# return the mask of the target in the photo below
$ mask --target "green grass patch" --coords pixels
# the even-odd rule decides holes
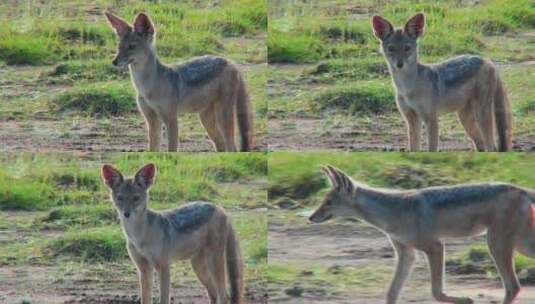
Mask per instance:
[[[100,226],[114,223],[118,223],[115,209],[110,202],[109,204],[89,205],[78,205],[80,206],[72,205],[64,206],[50,210],[46,216],[37,221],[49,224],[51,223],[60,226]]]
[[[387,65],[384,59],[380,57],[375,58],[357,59],[346,58],[348,59],[334,59],[325,61],[317,65],[306,73],[309,74],[319,76],[325,79],[339,79],[339,78],[355,80],[364,80],[389,77],[389,73]]]
[[[53,239],[46,244],[45,249],[45,253],[51,257],[55,257],[65,255],[88,262],[111,262],[120,260],[127,257],[127,253],[123,234],[118,226],[105,227],[90,229],[79,231],[69,231],[64,234]]]
[[[60,57],[57,52],[58,45],[44,37],[35,36],[28,34],[14,34],[10,32],[0,32],[0,59],[8,65],[23,64],[37,65],[50,63],[56,61]]]
[[[321,40],[319,38],[309,35],[301,35],[274,30],[270,30],[267,41],[268,59],[268,63],[306,63],[315,62],[324,57],[324,51]]]
[[[86,60],[66,61],[55,66],[52,70],[47,73],[47,76],[50,76],[54,78],[56,82],[72,80],[78,80],[107,81],[120,79],[124,79],[128,77],[128,70],[121,70],[113,66],[110,59],[105,59],[103,60]]]
[[[294,184],[306,187],[314,184],[308,180],[312,177],[318,178],[318,189],[306,197],[305,202],[313,198],[317,198],[327,186],[326,179],[320,171],[320,166],[330,164],[342,169],[356,180],[373,186],[400,189],[428,186],[472,182],[495,181],[508,182],[535,189],[535,167],[534,156],[528,153],[498,154],[448,153],[444,154],[414,153],[335,153],[317,152],[304,154],[294,153],[276,152],[269,155],[269,189],[284,189]],[[281,196],[270,194],[270,198]],[[286,195],[285,191],[280,195]]]
[[[133,89],[129,83],[117,82],[103,82],[101,83],[93,83],[79,84],[71,89],[60,94],[51,100],[50,104],[53,110],[58,111],[74,110],[93,116],[116,116],[134,112],[136,108],[136,104],[134,96]]]
[[[392,87],[389,83],[368,82],[350,85],[342,85],[330,88],[319,94],[313,100],[319,105],[321,110],[339,110],[351,115],[358,114],[382,114],[391,112],[396,109]]]
[[[53,187],[47,184],[35,181],[30,181],[22,179],[10,177],[5,174],[0,173],[0,210],[42,210],[47,208],[53,204],[54,196]]]

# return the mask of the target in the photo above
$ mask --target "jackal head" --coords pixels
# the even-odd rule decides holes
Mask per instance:
[[[115,206],[122,220],[127,220],[130,218],[136,218],[145,212],[148,202],[148,191],[151,185],[153,184],[156,172],[154,164],[148,164],[139,169],[133,178],[127,178],[125,179],[121,173],[111,165],[103,165],[101,172],[102,178],[105,184],[111,191],[111,199]]]
[[[407,21],[403,29],[395,29],[389,21],[379,16],[374,16],[372,19],[372,23],[374,34],[381,42],[381,50],[389,65],[392,70],[401,70],[407,66],[414,66],[417,62],[417,54],[418,56],[417,42],[418,38],[424,34],[425,18],[422,13],[418,13]]]
[[[116,55],[112,62],[115,66],[124,67],[130,64],[142,63],[147,59],[147,55],[154,50],[155,30],[154,26],[149,17],[143,13],[139,13],[135,19],[133,25],[131,25],[122,19],[108,12],[104,12],[107,18],[109,23],[116,33],[119,41]]]
[[[352,205],[356,197],[356,187],[354,182],[347,174],[332,166],[328,165],[321,168],[328,178],[331,185],[331,189],[326,195],[322,203],[309,218],[310,222],[319,223],[324,222],[330,219],[338,217],[346,217],[355,215],[355,210]]]

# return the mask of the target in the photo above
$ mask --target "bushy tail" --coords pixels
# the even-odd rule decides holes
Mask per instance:
[[[237,237],[234,229],[230,225],[229,234],[227,240],[226,255],[227,265],[227,269],[231,291],[231,304],[243,304],[244,291],[243,268],[243,261],[241,251]]]
[[[237,101],[237,120],[241,138],[241,151],[246,152],[251,150],[253,145],[253,113],[252,107],[246,86],[244,81],[240,76],[240,82],[238,90]]]
[[[503,152],[507,151],[512,149],[512,115],[510,102],[506,93],[501,79],[498,79],[497,85],[494,98],[495,116],[496,125],[498,137],[498,151]]]

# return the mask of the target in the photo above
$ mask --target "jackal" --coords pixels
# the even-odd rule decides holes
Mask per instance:
[[[386,298],[386,304],[394,304],[409,273],[415,257],[415,249],[423,251],[427,256],[431,271],[432,295],[438,302],[461,303],[474,303],[471,299],[446,295],[443,290],[444,284],[444,246],[443,239],[447,237],[465,237],[477,235],[486,231],[488,247],[499,273],[506,291],[503,303],[508,304],[512,302],[520,290],[520,285],[514,269],[513,254],[515,249],[526,256],[535,257],[535,191],[504,183],[465,184],[453,186],[432,187],[415,190],[398,191],[374,188],[357,182],[340,170],[331,166],[322,168],[329,179],[332,186],[321,205],[310,217],[310,221],[318,223],[337,217],[358,217],[369,223],[387,235],[396,253],[397,259],[397,267]]]
[[[462,55],[434,65],[423,64],[418,61],[418,38],[424,34],[425,16],[420,13],[409,19],[403,29],[395,29],[390,22],[379,16],[373,16],[372,23],[375,35],[381,42],[381,50],[387,62],[397,95],[396,100],[397,106],[405,120],[408,130],[408,146],[411,151],[419,151],[422,122],[426,125],[429,151],[437,151],[439,134],[438,121],[440,115],[456,111],[459,118],[467,134],[471,138],[474,148],[479,151],[496,151],[494,131],[498,134],[498,151],[509,151],[512,147],[512,116],[510,103],[505,89],[496,67],[490,60],[471,55]]]
[[[235,118],[236,116],[241,137],[241,151],[250,151],[253,146],[253,120],[252,107],[243,76],[235,64],[224,58],[216,56],[205,56],[192,59],[182,64],[168,65],[161,63],[156,53],[155,44],[156,29],[149,17],[142,13],[138,14],[132,25],[108,12],[105,13],[110,25],[114,28],[119,40],[117,54],[113,62],[114,66],[129,66],[132,82],[137,92],[137,101],[138,107],[145,120],[148,129],[149,147],[150,151],[158,151],[160,143],[163,122],[167,130],[169,152],[178,150],[178,113],[200,113],[200,119],[217,151],[236,151],[234,136],[235,131]]]
[[[243,272],[243,261],[238,239],[230,220],[222,208],[206,202],[192,202],[175,209],[157,212],[148,208],[149,195],[148,190],[155,180],[156,169],[152,163],[141,168],[133,178],[125,179],[119,171],[110,165],[103,165],[102,170],[102,179],[111,191],[111,199],[117,210],[124,234],[127,240],[127,249],[130,257],[138,269],[141,299],[142,304],[151,304],[152,274],[154,268],[158,272],[160,281],[160,304],[170,304],[170,268],[173,261],[189,259],[198,278],[206,288],[211,304],[228,304],[225,276],[227,272],[231,291],[230,304],[242,304],[244,291]]]

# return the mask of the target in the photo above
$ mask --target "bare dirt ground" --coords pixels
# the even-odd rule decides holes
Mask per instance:
[[[407,139],[405,126],[400,117],[396,117],[392,116],[379,116],[372,119],[362,119],[346,120],[345,122],[332,125],[327,119],[313,118],[287,117],[283,119],[269,119],[269,127],[268,146],[270,151],[293,150],[336,150],[359,151],[405,151]],[[449,132],[441,132],[439,147],[440,151],[471,150],[472,146],[460,126],[449,129],[450,125],[442,127]],[[517,135],[513,142],[513,149],[517,151],[535,151],[535,138],[523,135]],[[426,149],[426,140],[422,139],[422,149]]]
[[[341,267],[350,267],[356,269],[367,267],[377,271],[377,275],[369,278],[364,277],[362,284],[353,284],[342,292],[333,292],[328,286],[318,283],[311,279],[309,283],[304,284],[306,277],[301,277],[302,281],[294,283],[298,285],[306,285],[303,294],[299,297],[288,295],[283,288],[274,288],[270,285],[270,303],[320,303],[385,304],[385,292],[395,267],[394,253],[386,237],[376,229],[361,223],[343,224],[305,225],[306,219],[302,218],[303,224],[286,224],[271,217],[269,228],[269,263],[299,265],[305,268],[317,265],[330,269]],[[469,296],[477,303],[501,303],[504,292],[498,279],[477,273],[461,275],[453,273],[446,265],[446,290],[450,295]],[[430,276],[425,258],[420,252],[411,275],[406,284],[398,303],[438,303],[432,300],[431,291]],[[468,239],[457,239],[446,242],[447,258],[467,248],[467,245],[482,241],[483,237]],[[535,302],[535,286],[524,286],[515,304],[527,304]]]

